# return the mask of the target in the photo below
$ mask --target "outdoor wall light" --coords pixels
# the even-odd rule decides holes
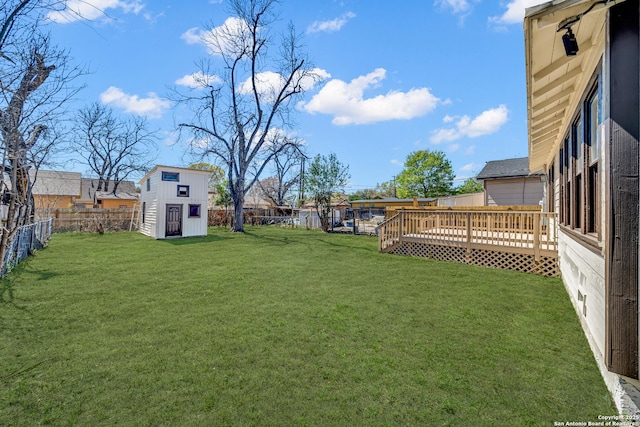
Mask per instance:
[[[566,33],[562,37],[562,39],[566,55],[568,56],[572,56],[576,55],[579,49],[577,41],[575,36],[572,31],[571,27],[568,27]]]
[[[569,17],[560,22],[557,31],[558,32],[565,30],[567,31],[562,37],[565,52],[567,56],[575,56],[579,50],[576,38],[572,31],[571,26],[579,21],[583,17],[590,12],[598,5],[605,5],[615,0],[599,0],[594,3],[585,11],[577,15]]]

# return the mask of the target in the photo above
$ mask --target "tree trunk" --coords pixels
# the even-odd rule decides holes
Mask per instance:
[[[234,202],[234,210],[233,221],[230,232],[244,232],[244,218],[243,214],[244,204],[244,194],[242,190],[235,193]]]

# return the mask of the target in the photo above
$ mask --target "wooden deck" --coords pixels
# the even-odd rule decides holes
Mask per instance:
[[[430,210],[420,211],[412,210],[400,212],[380,225],[379,232],[379,249],[384,252],[432,258],[441,260],[461,262],[489,267],[511,269],[553,276],[558,275],[557,258],[557,222],[555,214],[529,211],[466,211]]]

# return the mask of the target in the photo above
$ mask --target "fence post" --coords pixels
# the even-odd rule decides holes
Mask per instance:
[[[404,211],[403,210],[399,210],[398,215],[399,215],[398,236],[398,241],[400,241],[402,240],[403,230],[404,214],[403,216]]]

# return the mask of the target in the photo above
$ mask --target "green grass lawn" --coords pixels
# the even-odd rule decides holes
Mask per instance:
[[[49,247],[23,263],[1,282],[3,300],[0,304],[0,425],[127,425],[136,426],[287,425],[485,425],[489,426],[552,425],[554,421],[597,420],[598,415],[616,413],[560,279],[378,253],[376,238],[264,227],[247,229],[246,234],[233,234],[223,229],[210,229],[208,237],[159,241],[135,233],[54,235]]]

